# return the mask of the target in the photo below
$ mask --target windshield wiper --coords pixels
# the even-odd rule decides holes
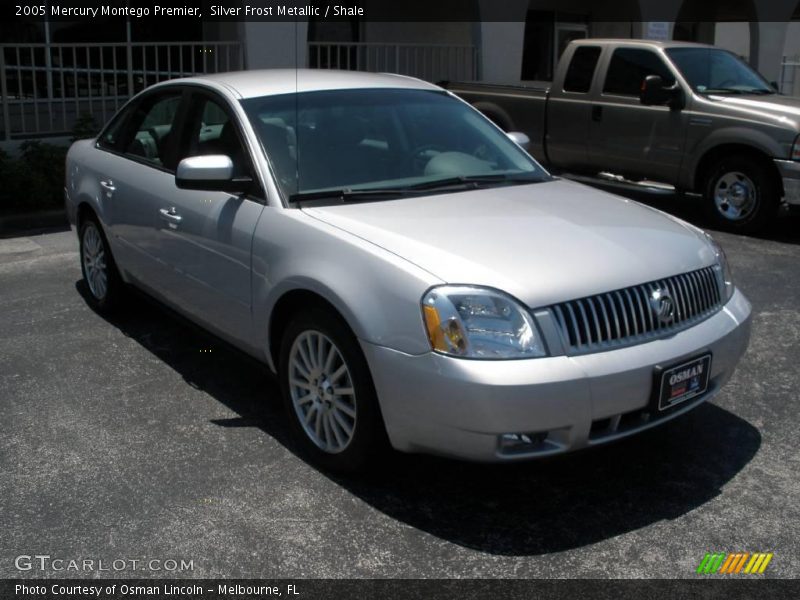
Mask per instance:
[[[722,93],[737,94],[741,94],[745,93],[741,90],[732,88],[706,88],[699,93],[708,94],[718,94]]]
[[[339,200],[343,202],[351,201],[364,200],[371,198],[393,198],[412,195],[419,195],[433,190],[457,188],[475,189],[482,184],[495,182],[516,184],[529,183],[536,183],[546,180],[540,176],[534,177],[516,174],[483,174],[479,175],[450,177],[398,188],[351,189],[347,188],[301,192],[290,195],[287,201],[294,203],[311,200],[330,199]]]
[[[402,188],[390,188],[358,189],[343,188],[339,189],[325,190],[305,192],[301,192],[293,194],[288,197],[288,202],[294,203],[311,200],[326,199],[333,199],[340,200],[344,202],[352,200],[365,199],[372,197],[377,198],[386,198],[399,197],[413,193],[413,190]]]
[[[405,189],[416,190],[428,190],[444,188],[457,187],[478,188],[481,184],[498,182],[505,183],[537,183],[545,180],[540,176],[533,177],[519,174],[483,174],[479,175],[457,176],[416,184]]]
[[[705,94],[712,94],[727,93],[741,95],[751,94],[760,95],[768,95],[776,93],[774,90],[770,90],[757,88],[748,89],[728,88],[709,88],[702,91]]]

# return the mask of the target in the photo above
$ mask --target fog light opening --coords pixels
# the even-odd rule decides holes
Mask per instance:
[[[544,445],[549,432],[538,432],[536,433],[513,433],[503,434],[499,436],[499,449],[501,454],[524,454],[541,450]]]

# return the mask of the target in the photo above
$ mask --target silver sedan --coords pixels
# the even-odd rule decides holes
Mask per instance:
[[[81,264],[92,302],[97,310],[117,310],[130,285],[141,289],[266,364],[277,374],[291,427],[310,458],[325,467],[342,470],[364,468],[389,447],[487,462],[529,459],[608,442],[664,423],[714,396],[729,379],[749,340],[750,304],[733,283],[723,250],[702,230],[637,203],[551,176],[524,151],[525,135],[503,133],[473,108],[434,85],[402,76],[319,71],[246,71],[166,82],[147,89],[122,108],[96,139],[74,143],[67,156],[66,206],[80,239]]]

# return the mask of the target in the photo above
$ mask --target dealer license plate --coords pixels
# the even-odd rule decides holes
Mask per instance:
[[[658,411],[666,410],[702,394],[707,390],[711,365],[711,353],[702,356],[669,368],[661,372],[660,389],[658,399]]]

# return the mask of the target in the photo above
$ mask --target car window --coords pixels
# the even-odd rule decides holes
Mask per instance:
[[[181,92],[174,92],[163,95],[159,95],[146,99],[137,107],[131,124],[132,128],[132,135],[126,145],[125,153],[143,160],[154,165],[171,170],[175,168],[177,155],[176,122],[181,99]]]
[[[479,113],[464,103],[438,91],[391,89],[352,89],[308,92],[246,99],[242,103],[261,142],[278,183],[285,195],[338,188],[373,189],[380,187],[398,189],[449,178],[493,175],[499,178],[521,176],[540,181],[549,177],[531,158]]]
[[[727,51],[714,48],[694,47],[668,49],[667,54],[694,90],[699,93],[747,93],[770,94],[775,92],[762,76],[739,58]]]
[[[133,110],[133,107],[128,107],[118,113],[101,132],[98,137],[97,142],[98,146],[104,149],[113,150],[117,149],[125,130],[125,125]]]
[[[231,158],[234,166],[234,177],[247,176],[254,177],[249,157],[242,142],[236,126],[227,109],[219,102],[206,96],[197,96],[192,112],[193,116],[189,125],[190,135],[180,158],[203,155],[225,155]]]
[[[590,89],[592,80],[598,60],[601,52],[601,48],[596,46],[581,46],[575,50],[566,74],[564,82],[563,90],[568,92],[583,93],[587,93]]]
[[[662,59],[654,51],[630,48],[618,48],[613,53],[602,92],[608,94],[638,96],[641,90],[641,86],[645,78],[650,75],[659,75],[663,80],[665,85],[669,86],[675,83],[674,77]]]

